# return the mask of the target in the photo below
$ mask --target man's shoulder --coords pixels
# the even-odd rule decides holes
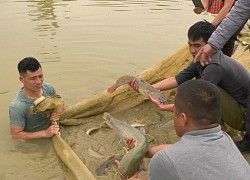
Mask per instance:
[[[56,93],[55,89],[51,84],[47,83],[43,83],[42,88],[43,86],[44,95],[46,96],[51,95],[55,95]]]
[[[215,65],[220,66],[227,70],[230,70],[231,71],[236,69],[240,71],[240,70],[247,71],[248,71],[242,64],[233,58],[223,54],[222,51],[217,51],[212,57],[210,63],[207,65],[212,65],[217,64]]]
[[[52,85],[49,83],[43,83],[42,87],[43,85],[43,88],[50,89],[54,89],[53,85]]]
[[[21,90],[19,90],[19,91],[15,97],[10,104],[10,106],[14,107],[15,106],[21,106],[23,102],[23,101],[27,99],[24,95],[23,91]]]
[[[221,50],[218,50],[212,55],[211,60],[208,64],[214,63],[218,63],[219,61],[219,63],[223,60],[224,60],[226,55],[223,54]]]
[[[211,58],[211,60],[208,64],[207,67],[214,69],[214,68],[217,69],[217,68],[224,69],[228,69],[228,67],[232,66],[229,64],[233,64],[233,61],[236,61],[234,60],[230,57],[227,56],[222,53],[222,51],[218,51],[216,52],[215,52]]]
[[[11,102],[9,106],[9,110],[12,111],[12,110],[20,112],[22,111],[32,104],[31,100],[27,99],[20,90],[18,94],[16,96]]]
[[[187,151],[191,151],[193,150],[189,150],[194,148],[195,149],[194,147],[190,147],[188,146],[188,142],[184,142],[181,140],[179,141],[178,141],[171,146],[160,151],[159,154],[157,153],[159,157],[163,157],[162,158],[170,160],[171,159],[175,159],[179,157],[179,155],[185,154],[189,152]],[[187,148],[188,147],[190,148]]]
[[[228,56],[224,54],[223,53],[221,50],[216,51],[213,55],[212,54],[211,61],[209,62],[214,63],[212,62],[219,63],[217,62],[221,63],[223,62],[228,63],[237,62],[236,60],[231,57]]]

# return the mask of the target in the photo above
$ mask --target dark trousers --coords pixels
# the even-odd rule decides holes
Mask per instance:
[[[245,123],[245,119],[246,109],[240,104],[230,95],[224,90],[221,88],[217,86],[219,88],[221,96],[221,102],[222,108],[221,121],[224,122],[232,128],[240,131],[244,131],[246,130]]]
[[[249,87],[249,91],[247,101],[246,112],[245,125],[246,129],[246,133],[244,138],[245,138],[250,140],[250,84]]]
[[[245,24],[244,22],[243,26],[240,27],[232,36],[223,47],[221,50],[224,54],[230,57],[231,57],[234,51],[234,48],[235,42],[237,39],[237,37],[244,26]]]

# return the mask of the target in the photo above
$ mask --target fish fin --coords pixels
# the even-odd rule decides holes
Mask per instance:
[[[112,86],[108,88],[107,91],[107,92],[112,93],[116,90],[116,88]]]

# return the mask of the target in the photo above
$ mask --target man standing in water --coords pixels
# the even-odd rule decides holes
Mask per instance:
[[[17,95],[11,103],[9,108],[10,124],[10,128],[11,134],[13,139],[19,139],[24,140],[42,138],[49,138],[59,133],[59,125],[51,125],[52,121],[57,121],[60,117],[60,113],[52,112],[49,118],[46,114],[30,114],[30,107],[36,99],[40,98],[41,96],[45,96],[56,95],[55,89],[49,84],[43,82],[44,78],[42,68],[39,62],[35,58],[31,57],[27,57],[19,62],[18,66],[19,76],[20,74],[19,80],[23,83],[23,87],[19,91]]]

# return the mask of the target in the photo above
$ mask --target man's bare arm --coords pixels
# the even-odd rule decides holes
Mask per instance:
[[[168,78],[167,78],[153,85],[155,88],[161,91],[163,91],[173,89],[179,86],[178,85],[178,84],[175,77],[170,77]]]
[[[155,154],[161,150],[162,150],[171,146],[173,145],[171,144],[161,144],[163,145],[158,145],[153,147],[148,150],[145,156],[145,157],[150,158],[152,158]]]
[[[10,129],[11,135],[13,139],[24,140],[34,139],[43,138],[49,138],[59,133],[59,126],[57,125],[51,125],[48,129],[40,131],[34,132],[24,132],[24,127],[12,125],[11,124]]]

